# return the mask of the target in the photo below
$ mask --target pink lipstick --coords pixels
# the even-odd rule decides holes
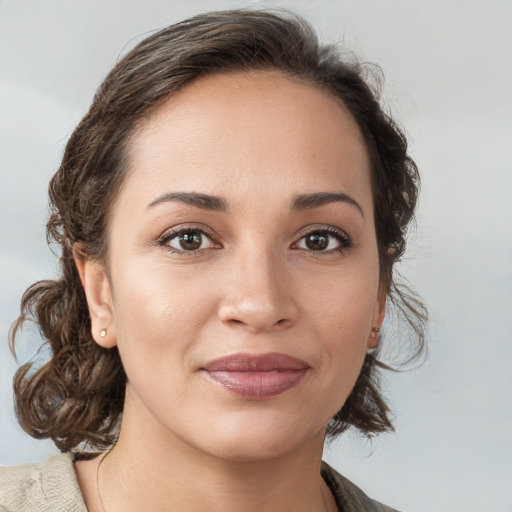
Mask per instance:
[[[211,380],[238,395],[251,400],[261,400],[275,396],[297,385],[305,376],[309,367],[307,363],[296,358],[281,353],[271,353],[256,355],[241,353],[212,361],[202,368],[208,375]]]

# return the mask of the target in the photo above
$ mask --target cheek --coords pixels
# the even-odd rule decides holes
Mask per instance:
[[[309,327],[312,328],[324,352],[325,364],[323,368],[327,375],[325,391],[340,405],[351,390],[358,376],[366,354],[369,334],[372,326],[372,320],[377,301],[379,282],[378,268],[376,262],[356,269],[330,273],[318,279],[316,285],[308,288],[308,293],[303,293],[304,300],[303,309],[307,314]]]
[[[308,310],[319,330],[330,337],[335,333],[342,335],[355,334],[360,333],[355,338],[367,338],[377,300],[379,281],[377,266],[369,264],[338,269],[317,277],[313,285],[304,287],[301,293],[304,300],[304,309]]]
[[[171,366],[182,365],[182,358],[186,356],[212,311],[213,303],[206,287],[198,288],[198,284],[186,273],[171,273],[165,265],[141,266],[129,275],[123,273],[123,268],[118,268],[114,278],[117,285],[114,291],[114,308],[119,350],[128,375],[132,360],[138,368],[143,364],[156,366],[160,365]]]

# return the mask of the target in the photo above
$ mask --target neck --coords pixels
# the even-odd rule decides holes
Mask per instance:
[[[188,444],[167,431],[149,427],[151,420],[140,415],[140,408],[132,418],[129,409],[125,409],[119,440],[102,464],[99,481],[99,488],[105,512],[140,510],[170,511],[177,510],[184,512],[202,510],[229,512],[243,510],[248,512],[285,511],[323,511],[332,509],[333,499],[320,474],[320,468],[324,435],[323,431],[289,452],[270,458],[236,460],[214,456]]]

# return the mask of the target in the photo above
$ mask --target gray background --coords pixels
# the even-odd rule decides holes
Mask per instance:
[[[363,59],[379,63],[386,74],[385,101],[408,130],[412,153],[424,174],[418,226],[401,269],[422,295],[431,311],[429,360],[418,370],[387,377],[386,383],[397,418],[396,431],[369,444],[350,434],[326,449],[326,459],[374,497],[407,512],[512,511],[512,324],[512,237],[511,233],[512,101],[512,4],[511,0],[421,1],[393,0],[228,2],[224,1],[0,0],[0,407],[0,465],[39,460],[56,451],[49,442],[31,440],[15,424],[10,383],[17,365],[7,349],[7,329],[17,314],[20,295],[31,282],[54,275],[55,259],[44,244],[47,181],[57,167],[66,139],[87,108],[96,87],[121,53],[130,48],[148,32],[205,10],[253,5],[290,7],[307,17],[327,41],[341,41]],[[28,332],[26,344],[19,351],[20,363],[32,357],[39,339]]]

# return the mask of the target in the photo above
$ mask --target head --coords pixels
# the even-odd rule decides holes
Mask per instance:
[[[38,437],[52,437],[59,447],[68,450],[82,442],[98,447],[107,446],[116,438],[116,427],[125,403],[126,376],[113,331],[123,337],[113,318],[104,317],[107,336],[100,336],[100,321],[91,302],[92,291],[86,297],[82,285],[86,288],[84,268],[89,264],[101,270],[97,278],[115,291],[115,263],[112,258],[119,215],[137,179],[134,167],[143,152],[143,142],[156,136],[151,129],[172,124],[175,111],[207,90],[220,104],[228,102],[221,91],[230,91],[235,99],[265,88],[278,116],[282,104],[293,114],[293,101],[278,95],[281,87],[297,98],[297,112],[303,111],[299,101],[318,102],[334,111],[363,153],[358,156],[368,189],[369,206],[364,207],[374,244],[375,294],[364,330],[381,325],[386,298],[395,302],[415,329],[421,349],[424,314],[417,304],[411,304],[393,281],[393,267],[405,250],[405,234],[414,212],[419,180],[416,167],[407,154],[406,140],[394,123],[383,111],[359,64],[344,61],[334,47],[320,46],[309,25],[295,16],[258,11],[229,11],[202,15],[165,29],[145,39],[115,66],[98,90],[90,110],[70,138],[60,167],[50,184],[51,217],[48,223],[48,238],[62,247],[60,280],[38,283],[25,292],[22,307],[36,318],[52,350],[52,360],[32,374],[26,365],[16,376],[18,418],[29,433]],[[355,373],[339,410],[333,412],[327,433],[334,436],[353,426],[368,435],[392,429],[388,409],[379,387],[378,337],[373,336],[354,360]],[[293,324],[294,310],[281,312],[281,328]],[[179,122],[172,139],[180,146]],[[283,187],[292,182],[280,176],[276,181]],[[299,183],[307,183],[308,175],[304,172]],[[222,175],[217,182],[226,182],[231,177]],[[248,190],[255,190],[252,182],[247,184]],[[328,140],[334,131],[324,136]]]

